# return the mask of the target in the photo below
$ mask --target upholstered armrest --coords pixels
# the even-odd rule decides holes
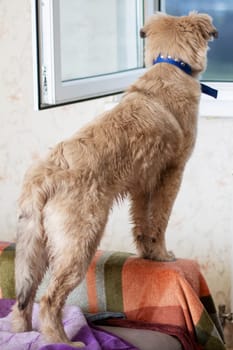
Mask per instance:
[[[116,312],[123,312],[126,316],[127,320],[115,321],[115,325],[134,328],[145,328],[164,332],[171,335],[186,334],[191,341],[205,346],[213,342],[218,343],[221,350],[222,338],[222,332],[218,320],[215,307],[207,285],[196,262],[191,260],[179,259],[173,262],[157,262],[141,259],[129,253],[98,251],[95,256],[81,285],[72,292],[67,301],[72,304],[77,304],[86,312],[94,313],[107,311]],[[0,247],[0,296],[6,298],[14,298],[14,244],[1,242]],[[49,270],[37,292],[37,301],[46,290],[49,280]]]

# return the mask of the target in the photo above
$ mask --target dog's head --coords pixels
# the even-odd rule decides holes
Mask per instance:
[[[206,66],[206,55],[208,47],[208,42],[218,37],[218,32],[212,23],[212,19],[209,15],[193,12],[186,16],[177,17],[158,12],[150,18],[140,32],[140,36],[146,39],[145,54],[145,58],[146,66],[151,66],[153,61],[160,54],[164,56],[170,56],[188,63],[192,68],[194,75],[197,75],[205,70]]]

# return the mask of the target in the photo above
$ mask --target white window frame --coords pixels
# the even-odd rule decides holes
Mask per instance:
[[[145,72],[145,68],[140,68],[119,73],[104,75],[101,76],[62,82],[61,75],[61,60],[60,55],[55,53],[60,52],[60,41],[58,36],[59,30],[59,0],[31,0],[32,4],[33,41],[34,93],[35,109],[41,109],[78,101],[81,101],[93,98],[111,95],[122,92],[134,81]],[[233,82],[211,82],[205,81],[205,84],[209,85],[218,90],[218,99],[214,100],[210,97],[202,94],[200,106],[200,116],[215,117],[233,117]],[[141,16],[144,20],[158,10],[165,11],[166,0],[144,0],[144,16]],[[46,23],[46,34],[42,40],[39,27],[43,15]],[[43,10],[40,6],[43,1]],[[42,50],[43,46],[47,50]],[[143,45],[142,39],[140,44]]]
[[[90,77],[63,82],[61,75],[60,36],[59,9],[59,0],[32,0],[34,50],[34,77],[36,77],[34,82],[35,100],[35,105],[36,109],[41,109],[88,99],[110,95],[122,92],[134,81],[145,72],[145,68],[139,68],[117,73],[103,75],[95,77]],[[140,14],[138,19],[140,26],[143,26],[144,19],[158,10],[158,1],[148,0],[144,0],[144,10]],[[141,54],[141,61],[140,66],[143,67],[143,40],[140,40],[141,44],[139,49]],[[139,10],[141,1],[137,0]]]

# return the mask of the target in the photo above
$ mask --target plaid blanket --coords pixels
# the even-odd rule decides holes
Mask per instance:
[[[68,299],[68,303],[74,304],[78,303],[82,310],[86,312],[96,313],[106,311],[125,313],[127,320],[112,320],[111,324],[128,327],[154,329],[177,337],[185,349],[221,350],[225,349],[221,327],[217,316],[216,309],[206,282],[196,262],[191,260],[179,259],[173,262],[155,262],[138,258],[134,255],[127,253],[98,251],[95,256],[90,266],[85,279],[80,286],[73,291]],[[6,261],[12,259],[12,253],[15,246],[5,243],[0,246],[0,277],[0,292],[3,297],[14,297],[14,290],[4,283]],[[46,288],[49,278],[49,273],[41,285],[37,298],[40,298]],[[7,277],[13,280],[13,263],[8,266]]]

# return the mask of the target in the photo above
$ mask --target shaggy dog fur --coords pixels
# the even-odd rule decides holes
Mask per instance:
[[[31,329],[31,316],[33,301],[38,287],[48,266],[51,270],[51,279],[46,294],[41,298],[40,309],[41,330],[48,342],[69,342],[63,328],[61,320],[63,307],[68,294],[77,286],[84,277],[90,262],[102,237],[110,209],[115,199],[129,195],[132,203],[131,212],[134,225],[133,234],[140,257],[168,262],[174,258],[172,253],[167,252],[165,244],[165,232],[169,216],[181,182],[183,170],[193,148],[196,138],[198,107],[201,93],[198,75],[205,70],[208,41],[218,35],[210,17],[205,14],[192,13],[188,16],[176,17],[158,13],[152,16],[141,31],[141,36],[146,38],[146,65],[150,68],[127,91],[122,100],[115,108],[103,114],[92,123],[67,140],[56,145],[46,158],[34,165],[26,174],[19,202],[19,211],[15,271],[17,301],[13,310],[13,327],[15,331],[26,331]],[[191,77],[175,66],[165,63],[152,65],[153,60],[160,54],[172,56],[189,64],[193,68]]]

